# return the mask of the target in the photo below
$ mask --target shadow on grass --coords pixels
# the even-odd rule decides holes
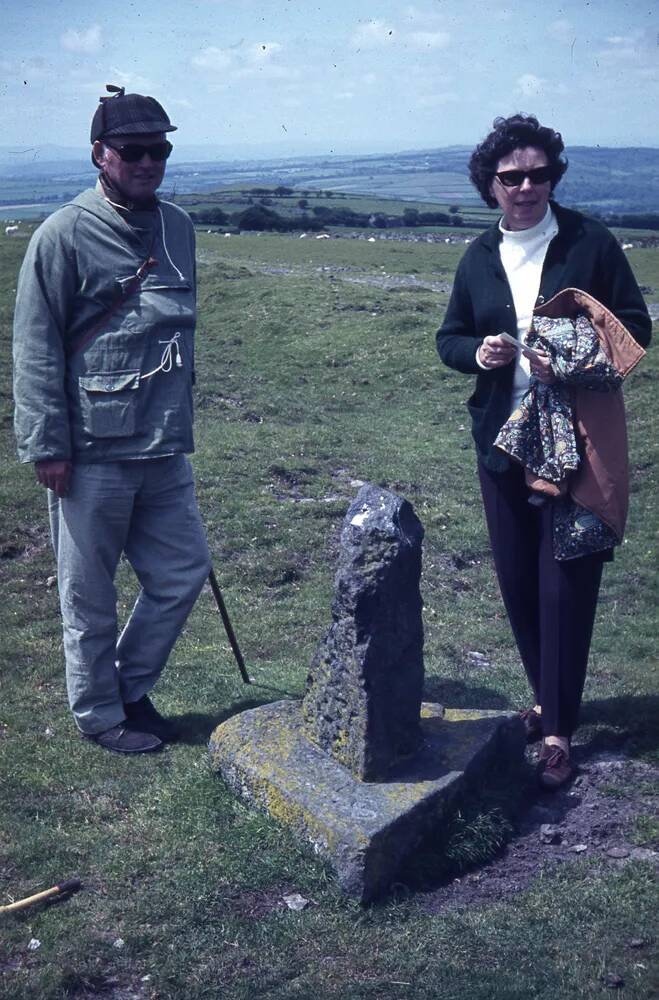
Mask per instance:
[[[388,894],[380,902],[397,895],[403,889],[407,892],[426,892],[435,890],[471,871],[491,862],[500,856],[519,829],[524,817],[534,805],[537,798],[537,787],[534,768],[526,762],[509,762],[486,781],[471,783],[454,801],[440,823],[420,844],[418,848],[402,866]]]
[[[659,696],[653,695],[631,696],[624,695],[618,697],[588,701],[582,705],[578,736],[582,741],[582,754],[594,753],[606,750],[622,750],[630,757],[656,754],[659,749]]]
[[[211,734],[216,727],[233,716],[249,709],[256,708],[276,700],[290,699],[290,693],[284,690],[264,685],[251,685],[250,690],[257,696],[234,701],[219,713],[197,713],[191,712],[171,717],[180,733],[178,742],[187,745],[202,745],[208,742]],[[265,694],[261,698],[256,693],[256,689],[273,694],[278,694],[281,698],[274,698]]]
[[[437,702],[447,708],[506,709],[510,707],[510,701],[506,695],[491,688],[480,686],[470,686],[461,681],[426,676],[424,687],[424,701]]]

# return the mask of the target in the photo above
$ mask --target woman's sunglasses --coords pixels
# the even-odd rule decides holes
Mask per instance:
[[[516,187],[521,185],[526,177],[533,185],[540,185],[551,181],[553,176],[553,169],[549,166],[543,166],[527,170],[509,170],[495,173],[495,175],[504,187]]]
[[[168,140],[147,145],[135,143],[128,143],[115,146],[106,142],[105,144],[119,155],[122,161],[130,163],[135,163],[141,160],[146,153],[153,161],[161,162],[167,159],[171,153],[173,148],[172,144]]]

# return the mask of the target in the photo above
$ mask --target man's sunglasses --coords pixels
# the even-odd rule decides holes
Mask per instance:
[[[502,185],[509,188],[520,186],[526,177],[533,185],[540,185],[551,181],[553,177],[553,169],[549,166],[543,166],[527,170],[509,170],[495,173],[495,175]]]
[[[168,140],[147,145],[135,143],[127,143],[114,146],[110,143],[104,143],[119,155],[122,161],[130,163],[135,163],[141,160],[146,153],[152,161],[161,162],[167,159],[171,153],[173,148],[172,144]]]

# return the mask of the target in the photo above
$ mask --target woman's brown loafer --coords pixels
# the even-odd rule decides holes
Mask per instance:
[[[553,790],[562,786],[573,776],[575,769],[571,763],[569,756],[561,747],[553,745],[545,745],[542,749],[539,760],[539,782],[542,787],[548,790]]]

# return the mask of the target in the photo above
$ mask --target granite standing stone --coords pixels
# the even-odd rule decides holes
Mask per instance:
[[[421,723],[424,745],[415,757],[402,763],[385,782],[364,782],[306,738],[298,701],[280,701],[238,713],[217,727],[210,740],[211,767],[219,771],[233,791],[311,844],[314,852],[332,864],[342,890],[365,904],[380,897],[397,879],[401,866],[446,819],[457,797],[468,794],[470,786],[481,781],[491,768],[498,769],[509,761],[523,760],[525,737],[518,715],[498,711],[454,710],[423,703]]]
[[[304,701],[281,701],[241,712],[217,726],[210,740],[211,764],[237,793],[310,842],[317,854],[332,862],[343,890],[366,903],[386,891],[403,863],[442,822],[455,799],[489,771],[523,759],[526,733],[516,713],[443,709],[441,705],[421,703],[424,666],[420,591],[422,528],[409,503],[378,487],[364,486],[349,509],[343,528],[332,625],[319,647],[311,668]]]
[[[349,508],[342,531],[339,565],[336,577],[333,621],[311,664],[302,709],[307,737],[364,781],[385,781],[392,767],[418,750],[421,742],[420,715],[424,674],[422,607],[420,588],[423,528],[410,503],[388,491],[365,484]]]

